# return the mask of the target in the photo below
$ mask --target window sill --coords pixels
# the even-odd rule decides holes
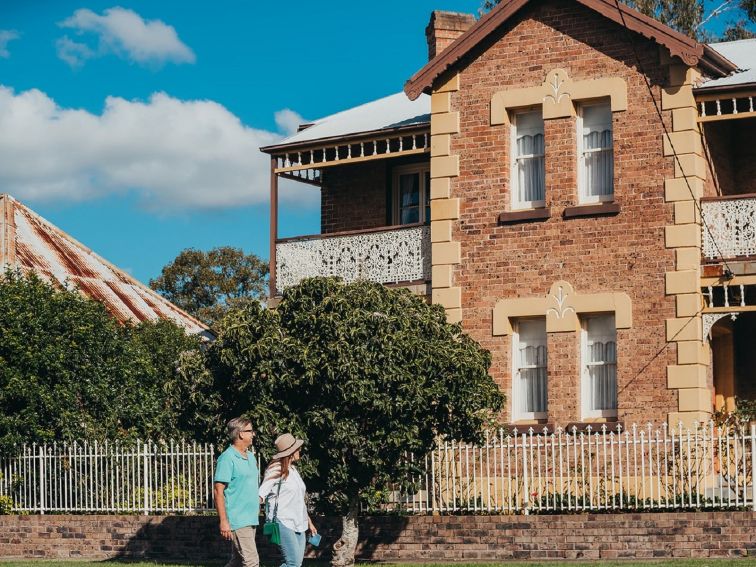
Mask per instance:
[[[533,209],[518,211],[509,211],[500,214],[498,218],[498,225],[504,225],[526,222],[530,222],[546,220],[550,218],[550,208],[547,207],[543,208]]]
[[[620,206],[616,201],[592,205],[582,205],[564,208],[563,217],[565,219],[596,216],[605,216],[616,215],[621,211]]]

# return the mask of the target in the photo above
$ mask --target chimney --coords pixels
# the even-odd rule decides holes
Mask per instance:
[[[459,13],[443,11],[433,11],[431,15],[429,23],[426,29],[426,35],[428,47],[429,61],[445,49],[455,40],[472,26],[476,22],[475,17],[471,14]]]

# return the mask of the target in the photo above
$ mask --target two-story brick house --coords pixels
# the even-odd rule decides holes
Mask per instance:
[[[713,410],[756,392],[752,343],[756,340],[756,263],[748,262],[756,248],[756,188],[756,150],[749,142],[756,127],[756,77],[748,68],[756,65],[756,40],[705,46],[613,0],[506,0],[479,21],[468,15],[434,12],[426,30],[430,61],[407,82],[401,93],[313,122],[280,144],[262,149],[271,154],[271,290],[274,295],[306,275],[331,274],[408,286],[446,308],[447,316],[493,353],[492,375],[509,396],[505,420],[516,423],[685,422],[707,419]],[[291,177],[320,186],[322,235],[280,240],[276,231],[278,179]]]

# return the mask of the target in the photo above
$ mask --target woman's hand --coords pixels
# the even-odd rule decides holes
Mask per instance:
[[[314,535],[318,533],[318,532],[316,528],[312,522],[311,519],[308,518],[308,528],[312,535]]]

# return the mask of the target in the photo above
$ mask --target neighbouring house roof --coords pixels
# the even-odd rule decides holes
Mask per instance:
[[[714,89],[735,88],[756,85],[756,38],[709,44],[709,46],[734,63],[740,70],[727,77],[708,80],[699,86],[700,89]]]
[[[736,70],[738,67],[717,51],[686,36],[651,18],[644,15],[620,2],[613,0],[575,0],[584,6],[621,25],[626,24],[627,28],[648,38],[667,48],[672,56],[680,57],[687,65],[700,67],[704,73],[712,77],[724,77]],[[528,4],[529,0],[505,0],[454,41],[451,45],[430,61],[406,82],[404,90],[410,99],[416,99],[424,92],[429,92],[434,81],[446,71],[455,65],[487,37]]]
[[[123,323],[162,319],[170,320],[185,329],[187,333],[201,335],[208,339],[213,337],[205,325],[132,277],[95,253],[9,195],[0,195],[0,262],[6,268],[32,271],[43,277],[80,290],[84,295],[102,303],[117,320]]]
[[[430,120],[430,97],[426,95],[410,100],[402,91],[317,120],[302,130],[274,145],[261,148],[262,151],[271,151],[280,147],[300,145],[348,136],[353,136],[428,124]]]

